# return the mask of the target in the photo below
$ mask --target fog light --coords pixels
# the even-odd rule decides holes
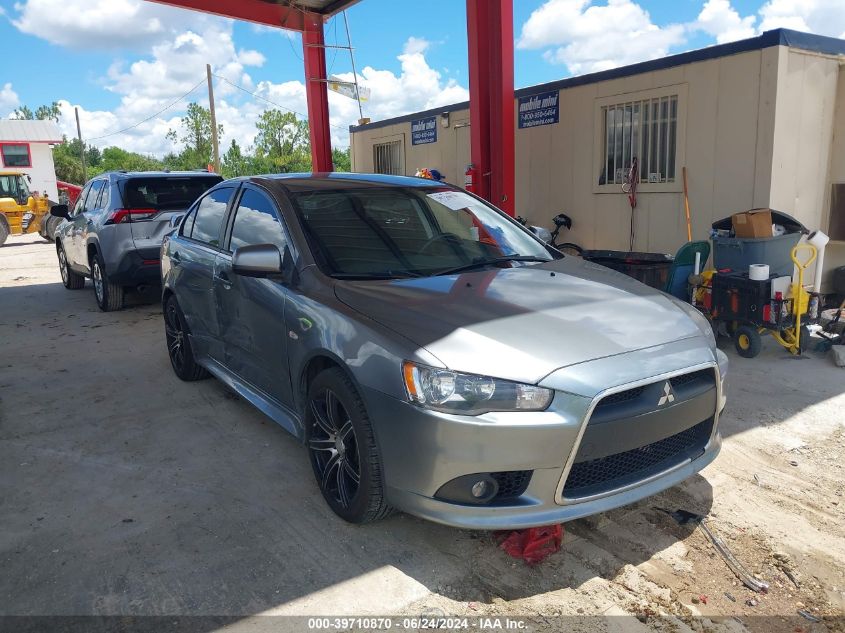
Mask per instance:
[[[480,499],[485,497],[488,493],[490,486],[486,480],[481,480],[472,485],[471,492],[474,497]]]

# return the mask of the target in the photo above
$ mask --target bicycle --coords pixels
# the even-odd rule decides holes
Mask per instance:
[[[571,230],[572,222],[571,218],[564,213],[560,213],[553,218],[553,222],[556,228],[552,231],[550,245],[566,255],[582,256],[583,252],[583,248],[575,243],[569,242],[557,243],[559,233],[562,227],[566,227],[567,230]]]

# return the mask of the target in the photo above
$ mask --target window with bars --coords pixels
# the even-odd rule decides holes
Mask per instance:
[[[639,179],[641,183],[674,183],[676,176],[677,133],[678,115],[678,95],[670,95],[654,98],[620,103],[602,107],[602,118],[605,127],[603,147],[604,159],[599,184],[624,184],[634,158],[638,163]]]
[[[402,166],[401,154],[402,150],[402,141],[391,141],[391,142],[376,144],[373,146],[374,158],[374,172],[380,174],[401,175],[403,171]]]

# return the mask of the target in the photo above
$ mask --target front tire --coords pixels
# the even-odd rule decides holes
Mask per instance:
[[[338,367],[323,370],[309,385],[307,396],[306,429],[306,441],[314,474],[323,497],[336,515],[349,522],[359,524],[380,520],[390,514],[391,509],[384,496],[383,470],[381,458],[376,445],[371,423],[363,402],[349,377]]]
[[[85,283],[85,277],[77,273],[70,269],[63,246],[60,243],[57,247],[57,254],[59,262],[60,273],[62,278],[63,284],[67,289],[75,290],[83,288]]]
[[[174,371],[179,378],[184,381],[197,381],[208,377],[209,373],[196,362],[191,346],[185,319],[183,314],[174,295],[170,295],[165,304],[164,314],[166,341],[170,360]]]
[[[117,284],[112,283],[109,279],[105,271],[104,263],[100,254],[96,252],[91,257],[90,266],[97,304],[102,311],[106,312],[119,310],[123,308],[124,302],[124,288]]]
[[[2,219],[4,220],[0,220],[0,246],[2,246],[6,241],[8,237],[10,232],[8,227],[5,222],[5,218]]]
[[[762,342],[760,334],[756,328],[746,325],[739,325],[734,332],[734,339],[735,347],[739,355],[748,358],[754,358],[760,353],[762,346]]]

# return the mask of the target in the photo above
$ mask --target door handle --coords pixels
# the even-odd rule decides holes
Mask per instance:
[[[231,289],[232,283],[228,276],[224,272],[219,274],[215,274],[214,277],[215,281],[218,281],[226,290]]]

